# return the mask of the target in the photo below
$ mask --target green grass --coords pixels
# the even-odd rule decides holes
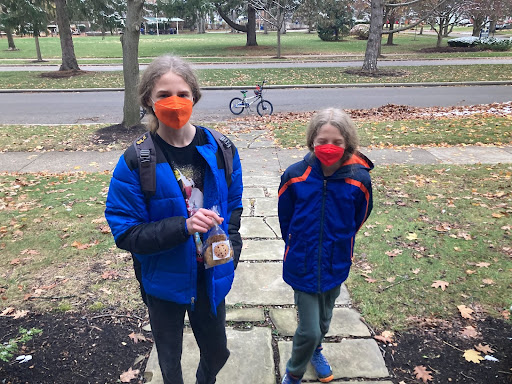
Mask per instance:
[[[475,65],[467,66],[461,65],[404,67],[380,68],[384,71],[388,70],[397,71],[402,75],[396,76],[392,75],[376,77],[359,76],[355,74],[346,73],[347,68],[341,62],[339,68],[279,68],[249,69],[201,69],[197,71],[202,86],[250,86],[260,82],[264,77],[269,85],[333,84],[401,83],[459,82],[470,81],[510,81],[512,77],[512,66],[503,64]],[[5,89],[63,89],[86,88],[124,88],[124,82],[122,72],[89,72],[83,75],[69,78],[54,79],[46,77],[41,77],[41,72],[10,72],[0,72],[0,82]]]
[[[425,119],[389,121],[357,121],[358,132],[361,146],[392,146],[455,145],[494,144],[512,144],[512,116],[502,117],[493,117],[478,115],[474,115],[470,117]],[[305,132],[308,123],[307,119],[286,120],[286,119],[272,124],[274,134],[280,145],[287,148],[305,147]]]
[[[355,264],[347,283],[354,302],[368,323],[382,329],[402,329],[417,318],[451,318],[458,315],[457,305],[465,305],[475,310],[477,316],[501,316],[501,312],[510,308],[512,303],[510,293],[510,273],[512,269],[512,259],[510,215],[512,211],[512,167],[508,165],[495,165],[445,166],[399,166],[377,167],[372,173],[374,193],[374,211],[359,233],[356,246]],[[450,284],[445,291],[431,286],[437,279]]]
[[[275,33],[263,34],[258,32],[257,37],[258,47],[245,47],[246,41],[246,35],[242,33],[233,34],[229,33],[217,33],[197,34],[185,33],[178,35],[168,35],[154,36],[144,35],[140,37],[139,54],[140,59],[155,57],[165,53],[170,53],[193,59],[200,58],[228,58],[232,60],[241,60],[261,56],[268,58],[276,56],[276,50],[277,38]],[[340,42],[325,42],[319,39],[316,33],[290,32],[282,36],[281,43],[282,57],[298,55],[300,60],[309,55],[321,55],[364,56],[366,45],[366,41],[349,37]],[[103,58],[110,59],[122,57],[122,50],[119,36],[94,37],[90,36],[73,37],[75,53],[80,63],[86,63],[80,59],[93,58]],[[395,36],[393,46],[384,45],[387,38],[383,37],[382,54],[403,57],[435,57],[436,55],[421,53],[420,49],[435,47],[437,37],[430,35],[415,35],[412,33],[403,33]],[[0,50],[0,60],[13,59],[35,60],[36,56],[34,38],[16,38],[15,41],[18,51]],[[43,59],[57,59],[61,57],[60,40],[56,37],[43,37],[39,39]],[[479,54],[489,57],[511,56],[511,52],[499,53],[487,52]],[[471,53],[456,56],[473,57]],[[3,39],[3,43],[7,49],[7,40]],[[443,57],[451,56],[444,53]]]
[[[106,195],[111,175],[107,173],[93,174],[78,173],[57,175],[35,173],[23,175],[3,175],[0,179],[0,243],[2,249],[0,285],[3,289],[2,297],[4,306],[33,306],[40,309],[59,308],[75,309],[98,306],[97,302],[112,303],[117,289],[126,293],[120,300],[126,305],[138,305],[136,288],[130,289],[134,284],[130,255],[116,249],[103,214]],[[94,291],[90,288],[96,284],[101,284],[102,289]]]

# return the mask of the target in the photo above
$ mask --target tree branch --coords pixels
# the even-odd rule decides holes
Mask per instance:
[[[428,14],[421,18],[416,22],[400,28],[386,31],[382,30],[382,34],[390,34],[410,29],[421,23],[434,14],[434,13],[437,9],[438,8],[446,2],[449,0],[443,0],[428,13]]]

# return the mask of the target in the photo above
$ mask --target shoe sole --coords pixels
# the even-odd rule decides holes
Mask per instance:
[[[332,381],[334,378],[334,376],[332,375],[329,376],[324,378],[318,378],[319,381],[325,383]]]

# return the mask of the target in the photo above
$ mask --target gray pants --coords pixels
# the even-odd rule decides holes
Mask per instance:
[[[293,343],[292,354],[287,364],[287,369],[293,376],[302,377],[306,371],[307,365],[313,355],[316,348],[321,344],[324,337],[328,332],[336,299],[340,293],[340,285],[328,291],[318,294],[312,294],[294,290],[294,296],[295,304],[298,310],[299,322],[298,327],[293,338]]]

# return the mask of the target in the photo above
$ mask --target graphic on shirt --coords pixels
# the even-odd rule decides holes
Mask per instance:
[[[197,188],[193,178],[194,172],[193,167],[185,167],[187,168],[182,168],[183,174],[179,169],[175,168],[174,173],[177,180],[182,182],[183,187],[185,191],[186,198],[185,199],[189,216],[194,215],[199,209],[203,207],[203,194],[201,190]]]

